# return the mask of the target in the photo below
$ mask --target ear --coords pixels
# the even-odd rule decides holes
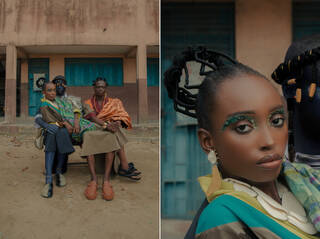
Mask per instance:
[[[214,149],[214,141],[212,136],[210,132],[202,128],[199,128],[198,131],[198,139],[203,150],[208,154],[210,151]]]

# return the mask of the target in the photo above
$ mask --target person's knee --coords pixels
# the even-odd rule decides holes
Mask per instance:
[[[87,157],[87,160],[90,161],[94,161],[94,155],[91,155]]]

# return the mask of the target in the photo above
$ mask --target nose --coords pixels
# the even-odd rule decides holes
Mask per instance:
[[[273,149],[274,145],[275,145],[275,141],[272,134],[270,127],[266,126],[261,128],[259,138],[259,146],[260,150],[265,151],[267,151]]]

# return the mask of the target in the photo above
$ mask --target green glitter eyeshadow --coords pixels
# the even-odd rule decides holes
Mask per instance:
[[[285,115],[285,112],[283,108],[281,108],[276,110],[272,112],[271,112],[268,118],[269,122],[273,116],[277,114]]]
[[[233,124],[239,121],[246,120],[250,122],[253,126],[255,129],[256,127],[256,123],[254,117],[247,115],[240,115],[242,114],[238,115],[231,116],[228,118],[227,119],[224,124],[222,128],[222,132],[223,131],[229,126],[232,124]]]

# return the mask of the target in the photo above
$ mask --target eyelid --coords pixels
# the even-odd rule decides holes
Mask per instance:
[[[253,125],[255,128],[256,123],[255,122],[254,116],[253,118],[252,116],[243,114],[244,115],[239,114],[239,115],[230,116],[225,122],[222,128],[222,132],[223,131],[228,127],[231,125],[233,125],[241,121],[247,121]]]
[[[254,129],[254,126],[252,126],[248,124],[241,124],[235,127],[234,128],[233,130],[240,134],[246,134],[250,132]],[[243,131],[239,131],[239,127],[241,126],[245,126],[249,127],[249,130],[248,131],[244,131],[243,133]]]

